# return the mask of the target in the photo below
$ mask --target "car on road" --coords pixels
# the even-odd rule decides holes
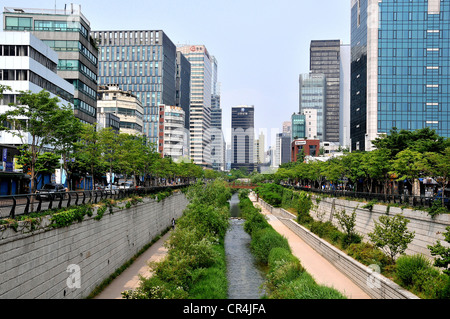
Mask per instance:
[[[36,192],[36,198],[39,199],[44,199],[53,200],[57,198],[61,199],[62,197],[63,199],[66,193],[66,189],[63,184],[51,183],[46,183],[41,189]]]

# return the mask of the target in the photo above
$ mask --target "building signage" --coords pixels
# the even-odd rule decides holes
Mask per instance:
[[[295,145],[306,145],[307,144],[306,141],[295,141]]]
[[[7,153],[8,149],[7,148],[3,148],[2,157],[2,161],[5,162],[7,161]]]

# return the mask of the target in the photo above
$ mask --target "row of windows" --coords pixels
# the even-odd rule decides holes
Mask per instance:
[[[140,119],[143,119],[143,114],[140,112],[134,109],[110,107],[105,107],[104,106],[103,111],[108,113],[112,113],[129,116],[135,116]]]
[[[56,63],[49,59],[47,57],[36,50],[33,47],[25,45],[0,45],[0,56],[28,56],[44,66],[56,74]]]
[[[58,70],[80,71],[83,74],[89,78],[97,84],[97,74],[81,62],[78,60],[59,60],[58,66]]]
[[[155,76],[153,75],[159,76],[162,74],[157,61],[154,66],[152,62],[148,65],[149,64],[140,62],[139,69],[137,63],[134,63],[134,69],[132,63],[128,64],[126,61],[123,65],[121,61],[119,64],[110,62],[111,63],[100,63],[100,69],[99,67],[100,76]]]
[[[85,94],[89,97],[95,100],[97,99],[97,91],[87,85],[83,82],[77,79],[67,79],[68,82],[72,83],[77,90]]]
[[[102,47],[100,54],[100,60],[105,61],[126,60],[131,61],[152,60],[157,61],[162,60],[162,46],[122,46],[120,47]]]
[[[97,55],[93,53],[79,41],[74,41],[52,40],[43,40],[43,42],[56,51],[70,52],[74,51],[75,52],[79,52],[89,60],[93,65],[97,66],[98,60]]]
[[[39,20],[34,20],[34,31],[50,31],[73,32],[80,32],[84,38],[88,39],[88,31],[80,22],[72,21],[61,21]],[[24,17],[5,17],[5,30],[26,31],[33,31],[32,24],[32,18]]]
[[[73,103],[73,95],[52,83],[33,72],[29,70],[0,70],[0,81],[29,81],[46,90],[60,97],[69,102]]]
[[[85,102],[78,99],[74,99],[74,108],[78,109],[91,116],[96,117],[96,108],[89,104]]]

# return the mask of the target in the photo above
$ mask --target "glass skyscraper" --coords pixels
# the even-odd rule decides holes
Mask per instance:
[[[398,129],[413,130],[429,127],[445,138],[450,136],[449,120],[450,116],[448,104],[449,94],[448,88],[450,55],[449,50],[450,2],[441,0],[352,0],[351,41],[351,138],[352,150],[372,150],[372,141],[381,134],[388,133],[394,126]]]
[[[144,125],[143,132],[147,137],[149,142],[159,146],[159,111],[159,104],[175,106],[177,102],[176,95],[177,67],[177,58],[176,47],[164,32],[160,30],[137,30],[127,31],[93,31],[92,35],[99,47],[99,85],[116,85],[124,91],[131,91],[141,102],[144,109]]]

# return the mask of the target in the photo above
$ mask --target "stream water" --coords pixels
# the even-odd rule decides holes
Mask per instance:
[[[257,267],[253,256],[250,250],[250,246],[251,236],[243,229],[244,220],[240,219],[240,215],[238,194],[234,194],[230,202],[230,212],[231,214],[230,227],[225,237],[225,249],[227,261],[228,295],[228,299],[260,299],[265,293],[260,289],[264,281],[264,277],[262,273]]]

